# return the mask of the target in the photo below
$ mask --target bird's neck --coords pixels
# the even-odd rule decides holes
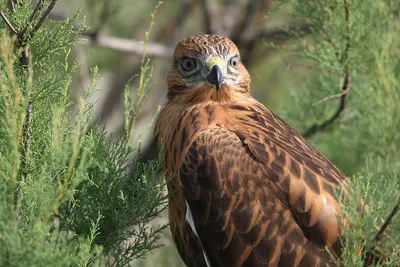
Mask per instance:
[[[250,96],[249,89],[231,85],[223,84],[217,91],[214,86],[202,86],[202,87],[178,90],[176,88],[170,89],[168,95],[168,99],[170,103],[180,104],[185,105],[195,105],[204,103],[213,102],[216,104],[225,104],[247,98]]]

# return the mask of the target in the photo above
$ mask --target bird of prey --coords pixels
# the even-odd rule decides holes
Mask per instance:
[[[177,44],[173,58],[173,64],[168,76],[168,101],[160,113],[155,130],[159,142],[164,148],[164,167],[167,173],[176,173],[175,177],[168,181],[170,226],[175,243],[182,259],[189,266],[227,267],[242,266],[327,266],[341,266],[331,258],[340,256],[342,231],[337,216],[342,210],[334,192],[336,188],[347,191],[348,180],[339,169],[284,121],[250,95],[250,76],[242,63],[238,49],[230,39],[217,35],[202,34],[184,39]]]

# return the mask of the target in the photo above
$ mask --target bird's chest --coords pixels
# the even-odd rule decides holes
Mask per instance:
[[[190,146],[196,138],[200,132],[209,127],[210,123],[204,116],[200,110],[195,109],[188,112],[184,113],[179,117],[169,120],[169,130],[164,132],[162,136],[162,143],[164,147],[164,166],[168,173],[175,173],[179,172],[179,170]]]

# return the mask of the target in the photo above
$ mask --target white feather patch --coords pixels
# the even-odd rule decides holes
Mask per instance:
[[[194,234],[195,234],[199,241],[201,245],[202,246],[203,246],[199,237],[198,236],[194,223],[192,214],[189,206],[187,202],[186,203],[186,220],[189,224]],[[203,255],[206,263],[208,267],[211,267],[211,265],[205,252],[203,248]]]

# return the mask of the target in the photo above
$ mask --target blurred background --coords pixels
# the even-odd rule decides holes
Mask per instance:
[[[176,43],[185,37],[199,33],[218,33],[231,38],[237,45],[241,53],[243,61],[252,78],[252,95],[272,110],[278,113],[279,105],[291,90],[295,90],[299,80],[310,74],[307,68],[301,66],[300,59],[294,57],[288,48],[296,38],[306,38],[310,31],[310,25],[305,21],[293,18],[290,14],[290,5],[281,6],[281,1],[257,0],[169,0],[162,3],[158,9],[150,36],[146,56],[151,60],[150,64],[153,68],[152,77],[149,84],[152,89],[145,102],[136,127],[134,141],[139,143],[142,156],[145,160],[156,158],[158,154],[156,143],[152,136],[153,124],[157,111],[166,101],[167,84],[166,79],[171,63],[171,57]],[[73,98],[77,99],[92,80],[91,68],[98,66],[100,77],[97,91],[91,96],[95,102],[95,120],[105,124],[109,132],[124,134],[124,89],[129,80],[134,77],[129,84],[131,98],[135,98],[139,80],[135,78],[140,72],[143,49],[142,43],[149,28],[151,20],[151,14],[159,1],[153,0],[71,0],[59,1],[50,16],[54,21],[72,17],[80,12],[76,27],[88,26],[81,41],[71,50],[70,61],[79,60],[81,64],[81,70],[74,79],[72,89]],[[133,266],[183,266],[172,241],[168,228],[158,243],[163,247],[153,250],[151,255],[144,260],[134,261]],[[155,223],[166,223],[168,219],[166,210]]]

